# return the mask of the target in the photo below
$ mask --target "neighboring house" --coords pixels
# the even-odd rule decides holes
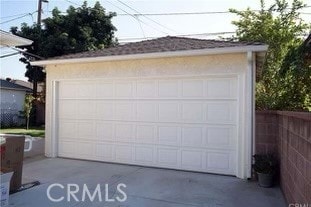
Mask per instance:
[[[29,88],[33,89],[33,83],[26,81],[14,79],[15,80],[11,80],[11,82],[12,82],[19,85]],[[44,83],[38,83],[37,88],[37,95],[39,95],[39,96],[44,93]]]
[[[33,44],[31,43],[34,42],[28,39],[17,36],[5,31],[1,30],[0,31],[0,45],[4,47],[12,48],[14,50],[21,51],[13,47],[27,45]],[[41,102],[36,102],[36,124],[40,125],[44,124],[45,120],[45,104]],[[12,80],[12,83],[15,83],[19,85],[27,87],[32,89],[32,83],[20,80]],[[38,85],[38,95],[39,95],[43,94],[45,89],[43,83],[39,84]],[[12,121],[12,116],[9,116],[9,119],[7,117],[6,120],[10,120],[10,124]],[[16,52],[8,55],[11,56],[9,55],[14,55],[19,53],[21,52]]]
[[[174,37],[165,37],[151,40],[127,44],[101,50],[62,56],[51,59],[34,62],[31,64],[44,66],[47,73],[45,154],[49,157],[64,157],[168,168],[233,175],[243,179],[251,177],[251,161],[254,150],[254,77],[257,61],[262,59],[267,49],[266,45],[255,43],[204,40]]]
[[[0,107],[1,111],[1,119],[0,117],[1,126],[16,126],[24,124],[20,113],[23,109],[24,99],[25,101],[25,95],[32,92],[30,88],[25,87],[8,81],[6,80],[0,79],[0,95],[1,103]]]
[[[22,80],[14,79],[10,80],[10,82],[26,87],[29,88],[33,89],[31,88],[33,88],[33,84],[30,82]]]
[[[1,46],[12,47],[25,45],[29,45],[32,44],[33,41],[32,41],[28,39],[17,36],[12,34],[8,32],[6,32],[2,30],[0,30],[0,44]]]
[[[44,125],[45,123],[45,104],[44,100],[45,92],[45,83],[42,82],[37,84],[37,97],[39,97],[39,100],[34,102],[35,114],[35,124],[38,125]],[[11,82],[33,89],[33,84],[29,82],[21,80],[11,80]]]

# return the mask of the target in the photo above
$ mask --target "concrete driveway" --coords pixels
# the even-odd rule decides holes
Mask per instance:
[[[231,207],[235,206],[270,207],[286,206],[283,196],[279,188],[277,187],[267,189],[258,187],[256,182],[241,180],[235,177],[180,171],[114,164],[87,161],[55,158],[44,158],[38,155],[33,158],[35,159],[27,158],[24,163],[23,180],[26,182],[37,180],[41,182],[41,185],[10,195],[10,206],[23,207],[47,207],[51,206],[66,207],[130,206],[136,207],[143,206],[153,207],[198,206],[217,207],[222,206]],[[99,183],[102,200],[101,202],[98,196],[100,193],[96,194],[92,203],[87,195],[82,202],[83,184],[87,184],[87,188],[92,195]],[[80,188],[76,195],[77,201],[70,195],[70,201],[67,201],[68,191],[68,184],[73,184],[69,190],[76,190],[77,184]],[[62,201],[58,202],[53,202],[48,199],[47,192],[48,187],[56,183],[60,184],[51,188],[49,195],[54,199],[60,199],[64,197]],[[127,196],[126,202],[119,202],[116,198],[124,199],[123,191]],[[117,189],[118,184],[125,184],[127,187],[119,186],[122,192]],[[106,198],[115,200],[108,202]]]

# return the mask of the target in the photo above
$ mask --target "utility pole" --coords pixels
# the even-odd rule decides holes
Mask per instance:
[[[34,69],[33,80],[33,95],[36,99],[37,95],[37,86],[38,80],[37,82],[38,76],[37,78],[38,74],[38,71],[37,73],[38,68],[39,67],[35,66],[32,68]],[[39,25],[41,29],[41,22],[42,18],[41,20],[42,8],[42,2],[48,3],[48,0],[38,0],[38,10],[37,21],[37,25]]]
[[[42,2],[48,3],[48,0],[38,0],[38,8],[37,23],[39,25],[41,25],[41,20],[42,6]]]
[[[41,19],[42,5],[42,0],[38,0],[38,8],[37,23],[39,25],[41,25]]]
[[[32,116],[33,123],[37,124],[37,99],[36,101],[37,96],[38,78],[38,72],[39,68],[36,66],[31,66],[33,69],[33,81],[32,79],[33,87],[33,97],[36,99],[33,102],[34,105],[33,110],[33,118]],[[41,17],[42,11],[42,2],[48,3],[48,0],[38,0],[38,11],[37,20],[37,24],[41,29],[42,15]]]

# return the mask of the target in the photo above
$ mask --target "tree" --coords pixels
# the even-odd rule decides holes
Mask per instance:
[[[99,49],[105,48],[117,44],[117,39],[113,36],[116,30],[111,21],[116,14],[114,13],[110,13],[106,14],[105,10],[97,1],[93,7],[88,7],[86,0],[82,6],[77,8],[70,6],[65,14],[63,14],[55,7],[52,12],[52,17],[43,20],[43,26],[36,24],[30,26],[25,23],[22,24],[20,30],[16,27],[12,27],[11,32],[16,35],[30,39],[34,41],[32,45],[19,47],[26,50],[30,53],[35,54],[44,58],[48,58],[67,54]],[[27,70],[25,74],[29,81],[35,83],[44,81],[45,75],[41,67],[31,66],[28,62],[39,58],[28,54],[22,54],[25,56],[20,60],[26,64]],[[36,91],[34,89],[34,95],[36,95]]]
[[[24,104],[24,113],[26,120],[26,128],[28,131],[29,127],[29,123],[31,111],[33,107],[33,100],[35,99],[32,95],[26,94]]]
[[[274,4],[266,8],[264,0],[260,0],[261,6],[260,12],[254,11],[249,8],[245,11],[239,11],[234,9],[230,9],[231,12],[237,14],[239,18],[239,20],[231,22],[237,27],[237,39],[242,41],[261,42],[270,45],[266,55],[266,59],[260,74],[257,78],[256,91],[256,109],[283,109],[292,108],[301,109],[306,107],[299,105],[293,105],[283,101],[285,99],[294,99],[294,97],[287,97],[289,88],[285,85],[286,81],[289,77],[289,74],[281,77],[281,68],[288,53],[292,48],[298,48],[302,43],[302,39],[298,38],[310,28],[299,16],[299,10],[306,6],[299,0],[293,0],[291,5],[284,0],[275,0]],[[302,84],[307,84],[303,80]],[[305,96],[307,94],[301,94],[301,96]]]
[[[39,44],[43,39],[41,32],[41,27],[37,25],[29,26],[27,24],[23,23],[20,31],[19,32],[17,27],[12,27],[11,30],[12,33],[17,35],[20,36],[33,40],[33,44],[32,45],[24,46],[20,46],[21,49],[25,49],[30,53],[23,53],[23,57],[19,60],[25,64],[26,64],[26,70],[25,75],[28,79],[28,81],[33,83],[33,96],[37,98],[37,83],[40,82],[44,82],[45,80],[45,74],[42,67],[34,66],[31,65],[30,62],[38,59],[37,56],[29,55],[32,54],[39,54],[41,49],[40,50]]]
[[[282,100],[288,108],[288,109],[293,108],[302,108],[311,111],[311,44],[307,42],[311,41],[311,32],[308,39],[302,44],[298,47],[294,47],[289,49],[289,51],[285,57],[281,67],[280,73],[283,80],[283,84],[286,89],[284,95],[282,96],[283,100]]]

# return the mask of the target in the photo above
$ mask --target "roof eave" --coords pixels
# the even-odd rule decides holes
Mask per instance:
[[[16,88],[8,87],[4,87],[0,86],[0,89],[8,90],[21,91],[32,92],[32,89],[28,89],[24,88],[26,89],[20,88]]]
[[[22,37],[17,36],[7,32],[1,31],[1,35],[0,44],[4,46],[10,46],[10,47],[26,45],[30,45],[34,42],[33,41]]]
[[[266,45],[250,45],[252,46],[232,47],[215,48],[203,49],[192,50],[178,51],[159,52],[151,53],[133,54],[125,55],[104,56],[94,57],[76,58],[66,59],[61,59],[47,60],[37,61],[31,62],[31,65],[36,66],[41,66],[61,64],[72,63],[86,63],[90,62],[111,61],[125,60],[144,59],[162,58],[169,57],[195,56],[211,55],[218,54],[242,53],[247,52],[266,52],[269,46]]]

